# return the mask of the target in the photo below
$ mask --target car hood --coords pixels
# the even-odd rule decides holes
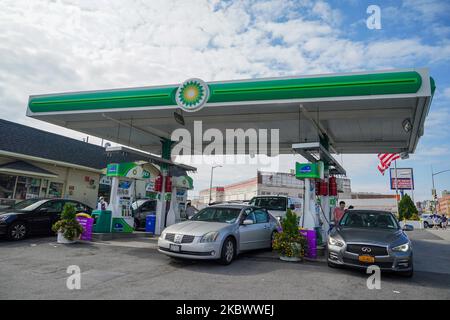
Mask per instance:
[[[380,230],[374,229],[356,228],[340,227],[336,229],[336,233],[346,242],[366,243],[370,243],[384,245],[388,245],[393,242],[398,238],[403,236],[403,232],[400,230]]]
[[[23,213],[23,212],[19,210],[9,209],[8,210],[4,210],[0,212],[0,216],[7,216],[14,215],[18,214]]]
[[[219,231],[230,226],[230,224],[214,222],[196,221],[183,221],[185,222],[178,223],[170,226],[163,230],[165,232],[183,234],[198,236],[202,236],[209,232]]]

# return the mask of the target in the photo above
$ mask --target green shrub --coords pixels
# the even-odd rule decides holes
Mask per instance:
[[[52,230],[57,233],[58,232],[62,232],[65,238],[69,240],[73,240],[78,238],[83,232],[83,228],[76,219],[76,211],[75,206],[69,203],[66,203],[61,214],[61,220],[57,221],[52,227]]]
[[[282,231],[275,234],[273,245],[273,249],[277,251],[281,256],[292,257],[303,257],[306,249],[307,243],[306,239],[299,233],[298,222],[297,216],[288,208],[286,215],[281,222]]]

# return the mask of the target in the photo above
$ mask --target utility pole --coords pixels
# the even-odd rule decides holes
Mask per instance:
[[[435,176],[441,174],[441,173],[450,172],[450,169],[445,170],[434,173],[433,171],[433,167],[431,165],[432,186],[433,206],[433,213],[436,214],[437,212],[436,207],[438,206],[436,205],[437,199],[437,193],[435,188],[434,177]]]

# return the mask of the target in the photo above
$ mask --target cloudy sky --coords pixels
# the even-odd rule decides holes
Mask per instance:
[[[415,200],[429,199],[431,191],[431,165],[435,171],[450,169],[449,123],[450,81],[449,71],[450,49],[450,2],[443,0],[364,1],[352,0],[320,1],[298,0],[239,1],[195,0],[185,1],[99,0],[0,0],[0,114],[2,118],[81,139],[81,134],[25,117],[28,95],[33,94],[179,83],[190,77],[197,77],[207,81],[397,68],[428,67],[437,84],[437,90],[423,136],[414,155],[410,159],[399,162],[399,166],[414,168],[416,184]],[[376,169],[377,160],[375,155],[344,155],[342,159],[350,177],[354,191],[389,192],[388,174],[383,178]],[[226,166],[215,170],[215,184],[226,184],[255,176],[257,166]],[[371,3],[381,7],[382,30],[369,30],[366,26],[367,8]],[[209,185],[210,166],[200,166],[195,178],[197,191]],[[450,188],[450,173],[435,177],[438,191]],[[280,169],[287,172],[298,159],[288,156],[280,158]],[[92,137],[90,141],[97,143],[101,141]]]

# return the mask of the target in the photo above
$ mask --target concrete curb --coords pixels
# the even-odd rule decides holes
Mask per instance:
[[[137,239],[141,238],[152,239],[157,239],[154,235],[153,233],[141,232],[135,232],[131,233],[93,233],[92,236],[92,242],[101,241],[117,240],[132,239]]]

